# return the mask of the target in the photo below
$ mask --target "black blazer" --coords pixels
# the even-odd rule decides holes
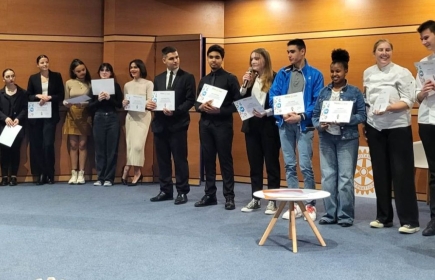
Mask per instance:
[[[12,120],[19,119],[19,125],[23,126],[27,118],[28,105],[27,104],[27,94],[25,90],[18,86],[17,87],[17,91],[14,96],[15,98],[13,102],[11,102],[11,98],[6,94],[5,88],[0,89],[0,129],[2,132],[6,125],[5,121],[9,116]]]
[[[193,75],[181,69],[178,69],[171,88],[175,91],[175,110],[172,116],[167,116],[161,111],[155,111],[153,120],[151,125],[153,133],[159,133],[163,132],[165,128],[172,132],[187,130],[190,123],[190,118],[189,111],[194,104],[196,96],[196,88],[195,79]],[[154,78],[154,91],[166,91],[166,79],[167,71],[165,71]]]
[[[258,123],[257,121],[261,119],[259,119],[255,117],[243,121],[241,131],[247,134],[250,130],[255,129],[255,126],[259,124]],[[269,126],[265,127],[260,128],[268,130],[268,127],[274,129],[275,124],[276,120],[274,116],[273,115],[268,117],[263,117],[261,120],[268,124],[273,125],[272,127]],[[270,108],[269,101],[269,92],[267,92],[266,99],[264,106],[264,109],[268,109]],[[242,98],[248,97],[252,95],[252,89],[253,85],[251,85],[247,90],[246,94]],[[273,80],[274,80],[276,76],[276,72],[273,72]]]
[[[52,97],[51,101],[52,109],[52,120],[56,122],[60,121],[59,112],[59,105],[63,102],[65,94],[64,86],[61,74],[57,72],[53,72],[49,70],[49,74],[48,95]],[[38,94],[42,94],[42,86],[41,82],[40,73],[32,75],[29,78],[27,90],[28,96],[28,100],[31,102],[36,102],[41,100],[35,96]],[[30,122],[34,120],[32,119]]]

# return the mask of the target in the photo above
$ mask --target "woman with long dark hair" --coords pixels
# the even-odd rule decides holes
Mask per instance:
[[[78,59],[74,59],[71,63],[69,71],[70,73],[70,80],[67,81],[65,85],[65,99],[64,104],[68,109],[63,129],[64,134],[68,134],[69,146],[69,152],[72,171],[71,172],[71,178],[68,182],[68,184],[84,184],[85,182],[84,172],[87,156],[87,138],[91,133],[91,117],[87,108],[88,102],[84,102],[79,104],[71,104],[66,101],[67,99],[77,97],[83,95],[88,95],[91,87],[91,76],[84,62]]]

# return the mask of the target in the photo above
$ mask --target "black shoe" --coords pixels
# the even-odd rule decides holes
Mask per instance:
[[[45,178],[46,178],[44,174],[41,174],[37,176],[36,186],[37,185],[41,185],[45,184]]]
[[[130,187],[133,186],[137,186],[138,182],[140,181],[142,184],[143,177],[142,173],[136,182],[133,182],[129,183],[126,185]]]
[[[124,165],[122,169],[121,180],[121,181],[123,185],[127,185],[127,187],[129,183],[128,180],[128,175],[127,173],[127,178],[125,179],[122,177],[124,176],[124,172],[126,165]]]
[[[150,201],[155,202],[170,200],[173,200],[173,196],[172,194],[168,194],[161,191],[160,191],[158,195],[154,197],[151,198]]]
[[[204,195],[201,199],[201,200],[195,203],[194,206],[197,207],[201,207],[213,205],[217,205],[217,201],[216,196],[214,196]]]
[[[4,176],[3,175],[2,180],[0,184],[1,186],[5,186],[9,184],[9,181],[7,176]]]
[[[432,219],[428,224],[426,228],[426,229],[423,230],[422,235],[425,236],[431,236],[435,235],[435,219]]]
[[[178,194],[177,197],[174,202],[175,205],[183,204],[187,203],[188,199],[186,194]]]
[[[17,184],[17,177],[16,176],[12,176],[10,181],[9,184],[11,186],[16,186]]]
[[[340,225],[342,227],[350,227],[354,224],[353,223],[345,222],[341,222],[337,224]]]
[[[337,221],[329,221],[324,219],[320,219],[318,223],[321,225],[336,224],[337,224]]]
[[[234,198],[226,198],[225,209],[228,210],[234,210],[235,208]]]
[[[53,176],[49,176],[47,175],[46,179],[46,183],[51,185],[54,184],[54,180]]]

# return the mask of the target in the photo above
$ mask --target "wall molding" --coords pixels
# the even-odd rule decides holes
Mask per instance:
[[[59,36],[55,35],[51,36],[43,35],[31,35],[11,34],[0,34],[0,41],[25,41],[48,42],[65,42],[88,43],[103,43],[103,37],[94,37],[72,36]]]

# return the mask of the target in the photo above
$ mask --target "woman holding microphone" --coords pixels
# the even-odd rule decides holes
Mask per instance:
[[[263,107],[265,111],[262,113],[254,111],[255,116],[247,120],[243,121],[242,130],[245,134],[245,139],[250,170],[251,185],[252,193],[252,199],[246,206],[241,209],[242,212],[251,212],[260,209],[261,205],[259,199],[253,196],[253,193],[263,189],[263,165],[266,164],[267,178],[267,184],[269,189],[278,189],[280,186],[280,166],[279,159],[280,141],[278,128],[275,124],[272,108],[269,107],[269,90],[276,74],[272,69],[272,65],[269,53],[263,48],[258,48],[251,52],[249,63],[252,71],[248,71],[243,77],[243,81],[246,81],[246,87],[242,87],[241,94],[243,97],[254,96]],[[274,214],[277,209],[275,201],[269,201],[264,214]]]

